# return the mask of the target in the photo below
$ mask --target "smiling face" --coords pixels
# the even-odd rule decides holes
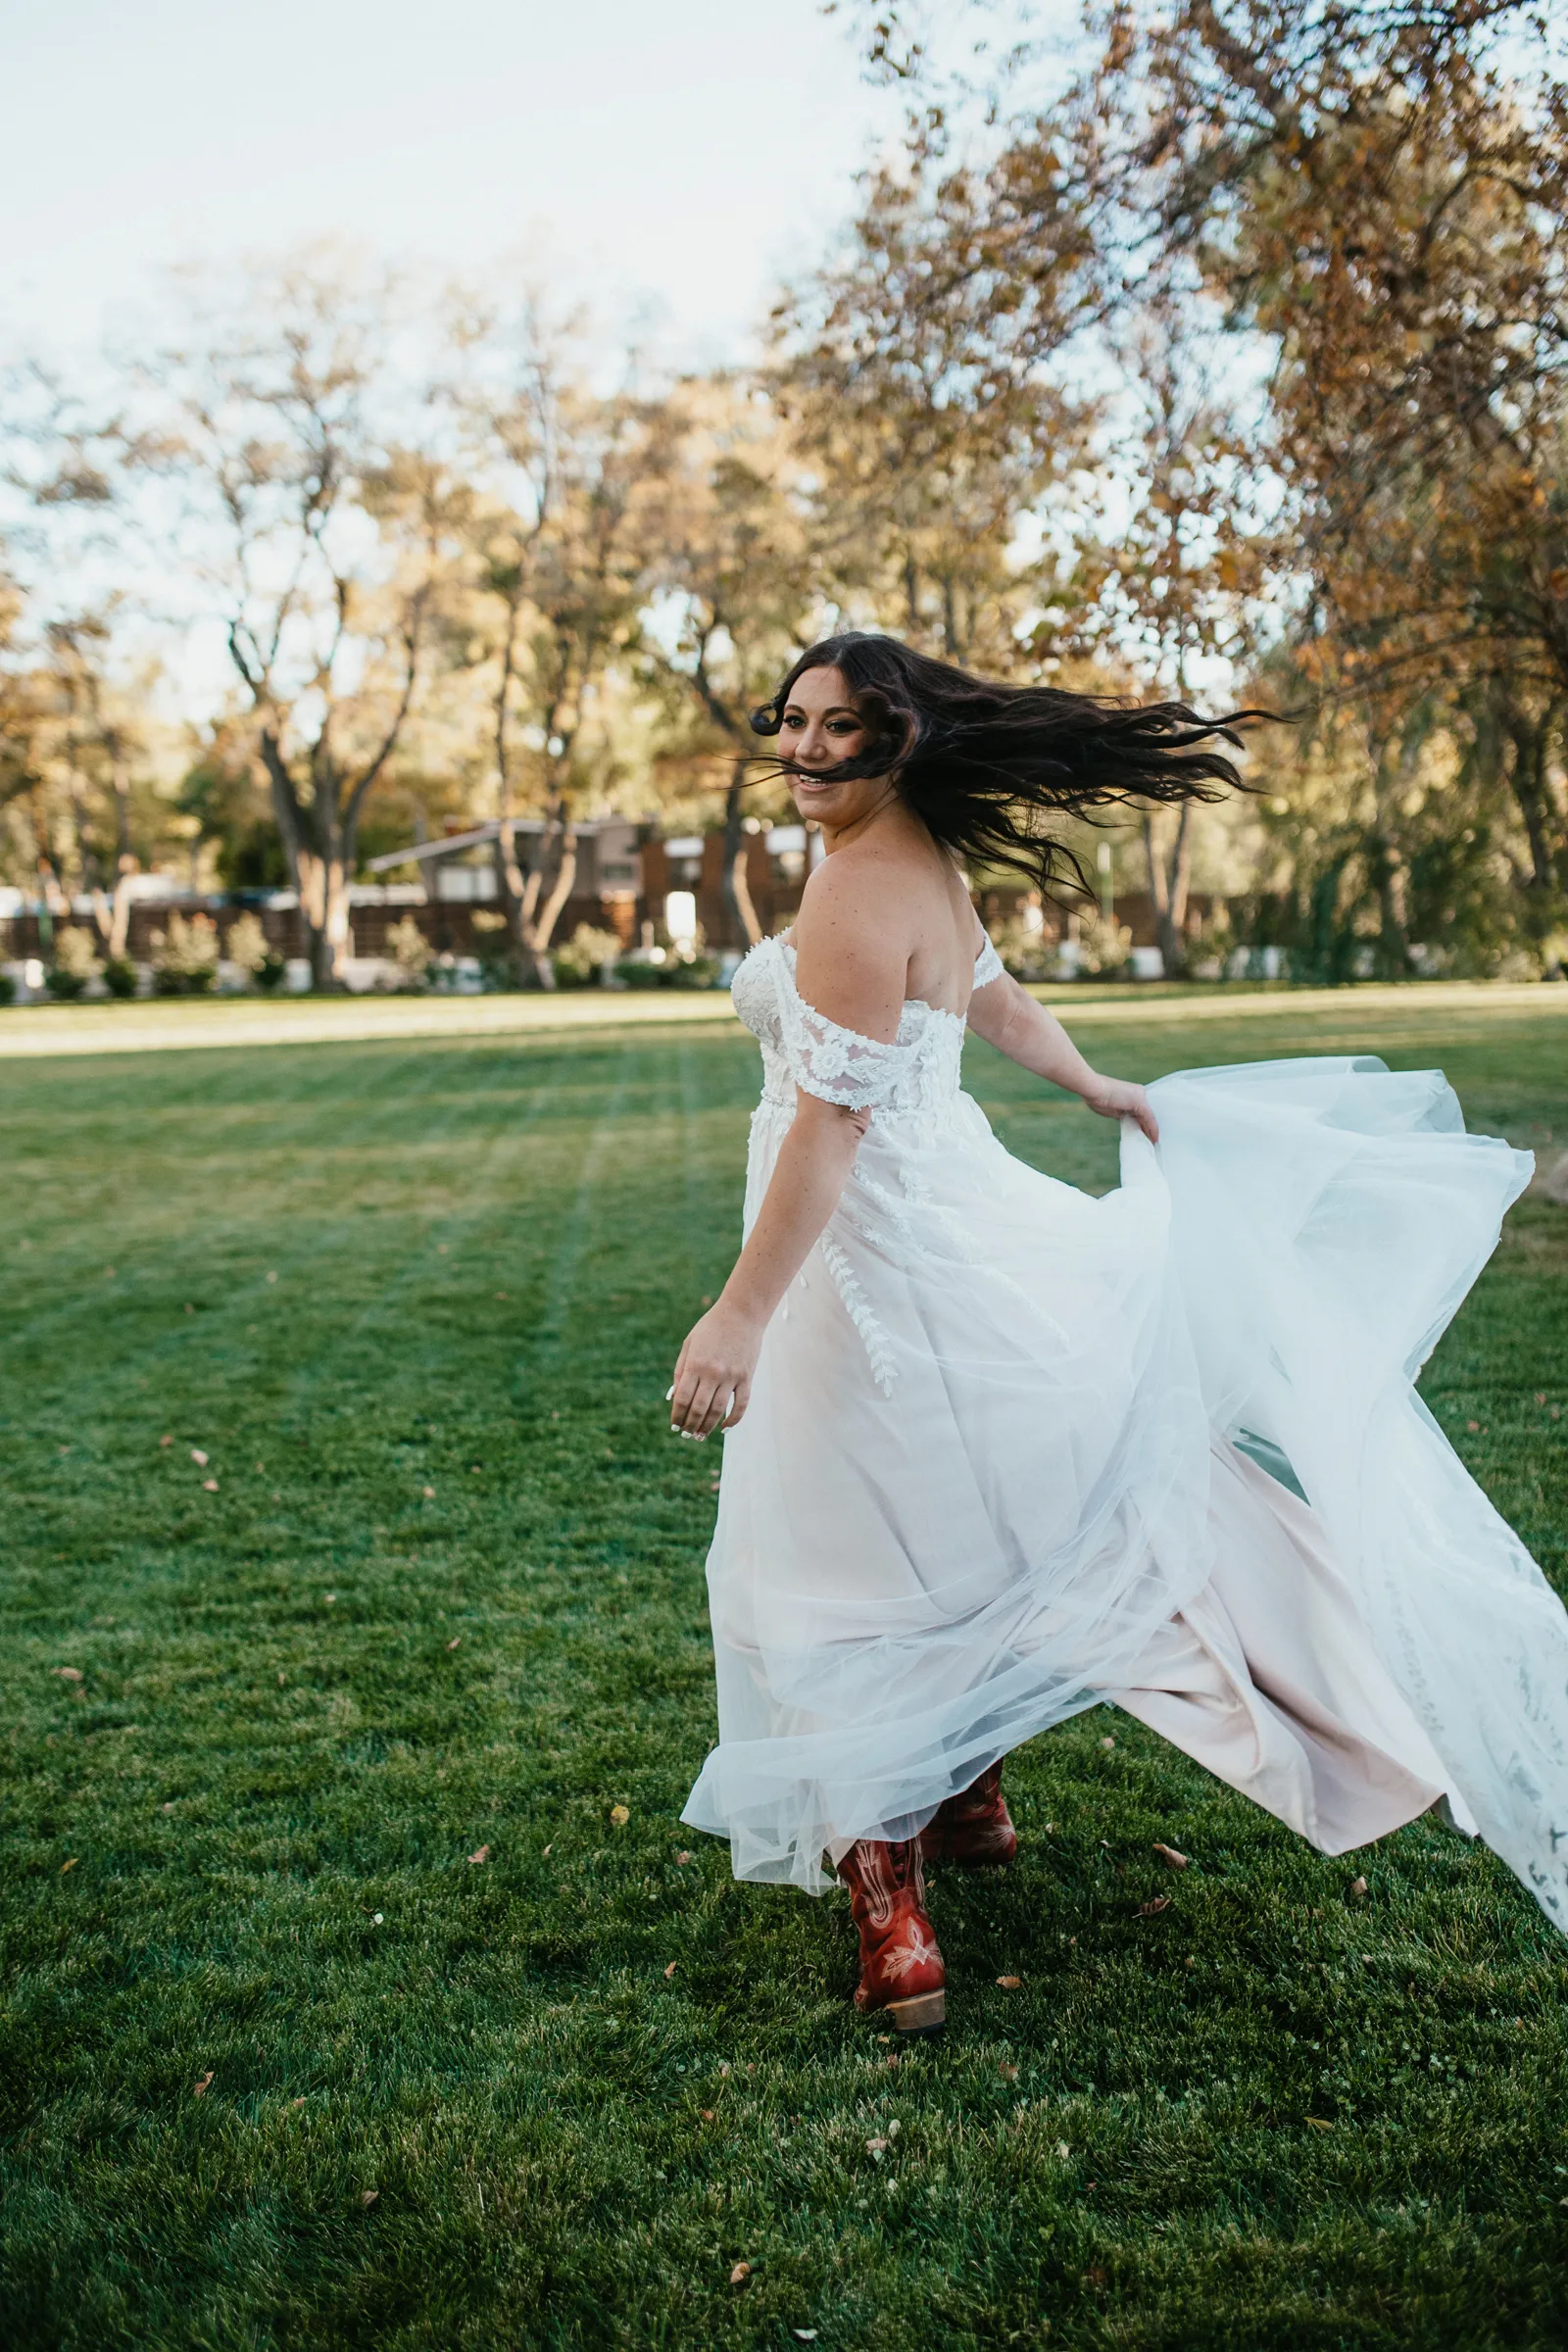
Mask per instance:
[[[815,667],[806,671],[796,680],[782,713],[778,744],[783,755],[803,770],[826,770],[858,756],[872,742],[843,673],[837,667]],[[806,774],[795,774],[788,779],[801,817],[815,818],[829,835],[857,822],[889,797],[893,787],[889,775],[817,782]]]

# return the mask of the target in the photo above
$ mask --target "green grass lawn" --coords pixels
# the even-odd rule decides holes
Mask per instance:
[[[1568,1949],[1499,1863],[1434,1826],[1328,1862],[1126,1718],[1097,1710],[1018,1754],[1008,1772],[1023,1846],[1005,1879],[938,1878],[931,1908],[952,1973],[947,2039],[900,2051],[851,2013],[855,1944],[845,1900],[733,1886],[726,1852],[676,1820],[714,1730],[703,1576],[716,1456],[667,1438],[662,1401],[675,1346],[732,1258],[756,1059],[740,1032],[643,1028],[574,1038],[228,1051],[14,1064],[7,1072],[0,1428],[4,1483],[0,2340],[13,2347],[1212,2347],[1558,2346],[1568,2335]],[[1433,1409],[1561,1587],[1568,1575],[1567,1210],[1530,1198],[1424,1383]],[[1412,992],[1406,1006],[1150,1021],[1085,1032],[1090,1051],[1118,1072],[1352,1046],[1449,1070],[1473,1123],[1545,1150],[1568,1148],[1568,1020],[1552,1009],[1448,1009]],[[1096,1189],[1113,1180],[1115,1134],[976,1047],[969,1081],[1014,1150]],[[1177,1878],[1150,1850],[1158,1838],[1194,1858]]]

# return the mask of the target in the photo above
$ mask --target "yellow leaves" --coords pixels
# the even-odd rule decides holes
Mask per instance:
[[[1310,2115],[1303,2118],[1304,2123],[1313,2128],[1325,2132],[1332,2131],[1334,2127],[1332,2121],[1321,2119]]]
[[[1150,1917],[1156,1916],[1170,1907],[1172,1900],[1171,1896],[1162,1894],[1154,1897],[1139,1906],[1137,1912],[1138,1917]]]
[[[611,1807],[609,1817],[612,1824],[617,1828],[626,1826],[630,1818],[629,1807],[618,1802]]]
[[[1015,1990],[1020,1988],[1022,1980],[1018,1976],[1012,1975],[1001,1975],[996,1980],[998,1986],[1005,1990]]]
[[[666,1981],[672,1979],[676,1972],[677,1965],[676,1961],[672,1961],[663,1969],[663,1975]]]
[[[204,2097],[214,2079],[214,2072],[210,2070],[195,2082],[192,2087],[192,2096],[198,2098]]]
[[[491,1849],[487,1843],[481,1845],[466,1857],[469,1865],[477,1865],[481,1866],[487,1864],[490,1858]]]
[[[368,2208],[377,2200],[379,2192],[374,2187],[361,2191],[360,2196],[361,2207]]]
[[[1189,1858],[1174,1847],[1156,1840],[1152,1849],[1169,1869],[1184,1870],[1189,1867]]]
[[[449,1653],[455,1650],[460,1644],[463,1637],[459,1635],[449,1640],[445,1645],[446,1649]]]
[[[64,1875],[76,1867],[79,1858],[75,1856],[69,1856],[61,1866],[60,1875]]]

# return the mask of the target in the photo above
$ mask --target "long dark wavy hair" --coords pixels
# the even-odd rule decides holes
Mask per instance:
[[[987,680],[881,634],[851,632],[819,641],[798,659],[771,700],[750,715],[756,733],[776,737],[795,683],[808,669],[833,666],[842,672],[873,739],[860,754],[825,769],[806,770],[783,757],[772,763],[780,774],[810,774],[814,781],[891,775],[902,799],[941,844],[977,868],[1004,866],[1022,872],[1048,894],[1063,886],[1091,890],[1076,853],[1051,833],[1051,821],[1131,802],[1215,802],[1244,781],[1220,744],[1239,745],[1238,726],[1267,713],[1243,710],[1209,720],[1179,701],[1141,704],[1038,686],[1014,686]]]

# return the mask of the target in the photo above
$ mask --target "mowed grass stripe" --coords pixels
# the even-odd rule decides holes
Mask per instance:
[[[674,1348],[734,1252],[756,1053],[733,1029],[695,1027],[27,1064],[9,1091],[25,1140],[0,1305],[23,1344],[0,1358],[0,1467],[6,1479],[0,1807],[0,2308],[19,2346],[775,2346],[807,2328],[833,2345],[1552,2345],[1565,2331],[1565,1947],[1492,1857],[1426,1824],[1352,1861],[1326,1863],[1126,1719],[1098,1711],[1025,1750],[1009,1769],[1024,1851],[1001,1882],[939,1877],[932,1905],[956,1984],[947,2042],[895,2054],[849,2012],[854,1944],[841,1901],[731,1886],[725,1854],[675,1818],[713,1731],[702,1577],[715,1452],[670,1442],[662,1402]],[[1567,1578],[1568,1214],[1531,1199],[1424,1381],[1433,1409],[1558,1579]],[[1544,1152],[1568,1126],[1554,1022],[1366,1007],[1348,997],[1331,1032],[1298,1016],[1108,1026],[1093,1051],[1125,1075],[1323,1045],[1451,1070],[1473,1120]],[[1008,1145],[1077,1182],[1113,1182],[1116,1135],[976,1046],[968,1077]],[[187,1453],[215,1433],[216,1497]],[[133,1287],[106,1301],[103,1266],[125,1259]],[[1179,1877],[1159,1867],[1156,1838],[1194,1857]]]

